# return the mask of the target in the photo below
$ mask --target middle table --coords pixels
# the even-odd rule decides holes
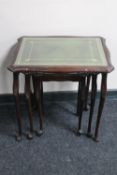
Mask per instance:
[[[81,131],[82,109],[84,103],[85,97],[84,93],[85,91],[85,78],[91,76],[92,78],[92,87],[91,104],[89,120],[87,134],[89,137],[91,134],[91,128],[93,112],[95,100],[96,88],[96,82],[97,76],[100,72],[102,75],[101,92],[100,103],[98,111],[96,127],[94,136],[95,140],[97,140],[100,121],[103,108],[106,91],[106,86],[107,74],[113,70],[113,66],[111,65],[107,49],[105,45],[104,39],[100,37],[23,37],[18,40],[18,46],[17,53],[15,59],[13,63],[9,68],[14,74],[14,87],[13,91],[16,98],[16,107],[18,114],[19,131],[19,135],[21,135],[21,118],[19,102],[18,93],[19,95],[18,84],[18,79],[19,73],[25,74],[26,85],[25,90],[28,101],[30,121],[31,132],[33,131],[32,120],[32,115],[30,93],[30,78],[32,75],[36,94],[36,98],[38,102],[38,106],[40,115],[40,122],[41,134],[43,127],[43,122],[42,101],[40,101],[42,95],[38,93],[42,91],[42,83],[40,82],[47,81],[75,81],[80,82],[79,88],[80,90],[79,96],[80,98],[79,103],[80,101],[79,107],[80,105],[79,116],[78,132],[80,135]]]

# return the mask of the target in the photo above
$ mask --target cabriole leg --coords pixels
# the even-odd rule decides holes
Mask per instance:
[[[18,125],[18,132],[16,136],[16,140],[19,141],[21,140],[22,134],[22,118],[20,106],[19,93],[19,73],[13,73],[13,92],[15,99],[16,112]]]
[[[27,101],[28,111],[29,120],[30,126],[30,131],[27,136],[29,138],[27,139],[32,139],[33,137],[33,131],[34,133],[33,126],[33,115],[32,110],[31,95],[31,91],[30,87],[31,89],[30,84],[30,75],[25,75],[25,93]]]
[[[107,89],[107,73],[102,73],[101,89],[100,100],[98,109],[98,113],[97,118],[95,131],[94,138],[95,141],[98,141],[99,128],[100,124],[101,117],[104,105],[106,95]]]
[[[80,96],[79,107],[79,116],[78,129],[77,134],[80,135],[82,134],[81,125],[82,127],[82,120],[83,106],[85,98],[85,78],[84,78],[79,82],[80,84],[80,93],[79,91]]]
[[[95,102],[96,97],[97,85],[97,75],[92,75],[92,84],[91,97],[91,101],[90,110],[89,119],[87,132],[87,136],[89,137],[93,136],[91,134],[91,128],[93,115]]]
[[[39,119],[40,123],[39,121],[40,127],[39,133],[38,131],[37,134],[39,136],[43,134],[43,125],[44,115],[43,111],[42,98],[43,94],[42,96],[42,83],[41,85],[42,81],[37,77],[34,77],[35,85],[35,91],[37,104],[38,108]]]
[[[80,99],[81,87],[81,83],[79,82],[78,90],[77,103],[77,111],[76,113],[79,117],[80,111]]]
[[[89,88],[91,76],[89,75],[87,75],[86,81],[85,94],[84,108],[85,111],[89,110],[88,109],[88,102]]]

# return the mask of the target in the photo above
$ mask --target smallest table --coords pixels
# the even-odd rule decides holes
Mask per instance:
[[[13,86],[13,92],[15,96],[16,102],[16,106],[18,123],[19,127],[18,137],[19,139],[22,133],[21,120],[21,114],[19,102],[19,82],[18,78],[20,73],[25,74],[26,81],[26,85],[25,89],[29,107],[30,129],[31,133],[33,130],[33,126],[31,104],[30,81],[30,76],[32,76],[35,82],[35,86],[39,88],[38,79],[40,82],[47,81],[64,81],[68,80],[73,81],[80,81],[81,83],[79,88],[81,93],[80,101],[80,107],[82,106],[81,101],[84,100],[84,95],[85,77],[92,77],[92,86],[91,101],[91,105],[88,125],[87,134],[89,137],[91,134],[91,128],[93,112],[95,102],[97,75],[100,74],[102,75],[100,94],[100,99],[98,111],[95,131],[94,138],[97,142],[100,121],[105,99],[107,88],[107,74],[113,70],[113,67],[110,61],[109,52],[105,44],[105,40],[101,37],[59,37],[55,36],[53,37],[23,37],[18,40],[18,45],[16,55],[14,61],[8,68],[9,70],[13,72],[14,77]],[[39,106],[40,116],[40,127],[42,131],[43,115],[41,104],[41,101],[39,100],[39,96],[38,90],[36,90],[37,94],[37,99],[39,102],[40,108]],[[80,126],[82,115],[82,108],[80,110],[79,125]],[[81,128],[78,127],[79,132]]]

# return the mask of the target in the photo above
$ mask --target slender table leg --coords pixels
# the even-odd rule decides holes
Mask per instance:
[[[36,85],[36,82],[34,76],[32,76],[33,83],[34,93],[34,103],[35,107],[33,108],[37,109],[39,107],[37,107],[36,94],[36,87],[35,89]],[[43,105],[43,82],[41,81],[40,80],[39,85],[40,89],[39,87],[40,90],[41,98],[42,109],[44,112]]]
[[[30,131],[27,136],[29,138],[27,139],[32,139],[33,137],[33,131],[34,133],[33,126],[33,116],[32,111],[31,96],[31,91],[30,87],[31,89],[30,84],[30,75],[25,75],[25,93],[27,101],[28,109],[29,119],[30,127]]]
[[[87,105],[88,101],[88,97],[89,91],[90,80],[91,76],[89,74],[86,78],[85,83],[85,99],[83,107],[83,108],[86,112],[88,109]],[[80,96],[80,87],[81,89],[80,84],[79,82],[78,94],[77,101],[77,110],[76,114],[79,115],[80,107],[79,108],[80,100],[79,102]]]
[[[77,101],[77,111],[76,113],[79,117],[80,109],[80,97],[81,87],[81,83],[79,82],[78,92]]]
[[[16,136],[16,140],[19,141],[21,140],[22,134],[22,117],[20,107],[19,92],[19,73],[13,73],[13,92],[15,99],[16,111],[18,126],[18,132]]]
[[[43,97],[43,82],[41,80],[39,84],[40,86],[40,90],[41,96],[40,94],[41,98],[40,101],[41,99],[42,112],[44,115],[44,110]]]
[[[43,134],[43,122],[44,116],[42,102],[42,91],[41,93],[42,89],[41,90],[42,86],[42,81],[40,81],[38,77],[34,77],[35,85],[35,91],[37,104],[38,108],[39,118],[40,123],[39,121],[40,125],[40,129],[38,133],[37,131],[37,135],[40,136]]]
[[[88,105],[88,100],[89,88],[91,76],[89,75],[88,74],[87,78],[85,92],[85,96],[84,109],[86,112],[88,110],[87,103]]]
[[[33,109],[36,110],[37,110],[37,106],[36,95],[36,87],[35,89],[36,85],[36,82],[34,76],[32,76],[33,89],[34,90],[33,97]]]
[[[97,87],[97,75],[92,75],[92,86],[91,97],[91,101],[90,112],[88,126],[87,132],[87,136],[90,137],[92,136],[91,132],[91,128],[93,115],[95,102]]]
[[[107,73],[102,73],[101,89],[100,100],[98,110],[98,112],[96,124],[95,132],[94,136],[94,140],[98,142],[98,137],[100,122],[102,113],[104,105],[106,95],[107,89]]]
[[[79,109],[79,116],[78,129],[77,134],[80,135],[82,134],[81,126],[82,124],[82,118],[83,108],[85,97],[85,79],[84,77],[81,81],[80,83],[79,81],[80,85],[80,99],[79,103],[80,101],[79,107],[80,111]]]

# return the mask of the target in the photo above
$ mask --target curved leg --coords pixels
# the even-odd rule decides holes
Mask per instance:
[[[85,96],[84,109],[86,112],[88,110],[87,103],[88,105],[88,100],[89,88],[91,76],[89,75],[88,74],[87,78],[85,90]]]
[[[42,95],[41,91],[42,91],[40,83],[43,83],[41,82],[40,81],[38,77],[34,77],[35,85],[35,92],[38,109],[39,119],[40,123],[39,121],[40,127],[39,133],[38,131],[37,134],[39,136],[43,134],[43,122],[44,116],[42,104]]]
[[[15,99],[16,111],[18,126],[18,132],[16,136],[16,140],[19,141],[21,140],[22,134],[22,117],[20,108],[19,93],[19,73],[13,73],[13,92]]]
[[[31,96],[30,81],[30,75],[25,75],[25,93],[27,101],[28,109],[29,119],[30,127],[30,131],[27,136],[29,138],[27,139],[32,139],[33,137],[33,131],[34,133],[33,126],[33,118],[32,109],[31,100]]]
[[[95,131],[94,138],[95,141],[98,141],[98,137],[100,122],[102,113],[104,105],[106,95],[107,89],[107,73],[102,73],[101,89],[100,100],[98,109],[98,113],[97,118]]]
[[[92,120],[94,109],[95,102],[97,87],[97,75],[92,75],[92,86],[91,99],[90,113],[89,118],[88,127],[87,132],[87,136],[89,137],[93,136],[91,134],[91,130]]]
[[[80,135],[82,134],[81,126],[82,124],[82,120],[83,106],[85,98],[85,79],[84,77],[81,81],[80,83],[79,81],[80,85],[80,99],[79,108],[80,106],[79,110],[80,108],[79,112],[79,116],[78,129],[77,134]]]

